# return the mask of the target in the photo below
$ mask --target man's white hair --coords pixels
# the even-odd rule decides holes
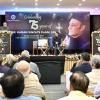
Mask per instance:
[[[15,56],[13,54],[10,54],[6,55],[6,61],[9,63],[13,62],[11,61],[16,61],[17,60]]]
[[[29,52],[28,50],[24,50],[23,52],[22,50],[21,56],[30,57]]]
[[[91,60],[92,64],[100,63],[100,55],[96,55],[96,54],[92,56]]]

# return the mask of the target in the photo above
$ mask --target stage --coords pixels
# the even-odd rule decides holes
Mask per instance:
[[[41,77],[40,82],[44,84],[60,84],[61,82],[61,74],[65,73],[64,72],[65,57],[66,56],[30,56],[30,58],[31,62],[35,62],[38,66],[41,74]]]

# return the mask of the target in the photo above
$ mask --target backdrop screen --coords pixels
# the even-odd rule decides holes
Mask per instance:
[[[66,49],[64,50],[77,50],[77,49],[81,50],[90,49],[90,13],[88,12],[67,12],[59,12],[61,13],[55,12],[56,13],[52,12],[6,12],[6,20],[9,27],[13,34],[12,35],[12,43],[11,41],[12,46],[11,50],[13,54],[14,53],[19,52],[25,49],[29,50],[31,53],[32,49],[33,41],[38,41],[38,39],[47,39],[48,41],[48,45],[51,47],[55,47],[55,44],[59,44],[57,45],[62,46]],[[57,34],[59,35],[56,35]]]

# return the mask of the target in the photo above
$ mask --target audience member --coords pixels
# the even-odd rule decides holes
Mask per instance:
[[[31,69],[31,71],[37,75],[40,80],[41,76],[41,75],[38,67],[36,63],[30,61],[30,56],[28,51],[27,50],[23,50],[25,51],[22,51],[21,56],[18,60],[19,61],[24,60],[30,63]]]
[[[21,53],[21,55],[18,60],[19,61],[24,60],[28,62],[30,62],[30,56],[28,51],[27,50],[23,50]]]
[[[31,69],[32,73],[35,73],[38,77],[40,80],[41,76],[41,75],[38,67],[36,63],[30,62]]]
[[[96,85],[100,80],[100,55],[96,55],[98,54],[94,55],[93,55],[91,59],[92,69],[92,71],[86,74],[88,77],[90,81],[89,89],[93,91],[94,91],[94,89]]]
[[[72,67],[71,72],[82,71],[80,72],[86,73],[91,72],[92,68],[89,62],[90,60],[90,54],[86,52],[82,53],[81,52],[81,56],[80,59],[76,65],[77,66]]]
[[[8,66],[4,65],[2,65],[3,59],[3,58],[4,57],[0,56],[0,73],[4,73],[8,71],[10,68]]]
[[[88,90],[89,80],[87,76],[82,72],[76,72],[72,74],[70,78],[70,87],[69,85],[70,89],[68,96],[64,97],[58,100],[94,100],[96,99],[92,97],[88,97],[86,94],[87,90]]]
[[[72,68],[73,67],[80,65],[78,62],[80,62],[80,55],[78,55],[78,57],[77,55],[75,59],[77,59],[77,61],[73,64]]]
[[[17,58],[12,54],[8,54],[6,57],[6,61],[5,65],[6,65],[11,68],[12,68],[15,63],[17,62]]]
[[[0,81],[1,87],[2,85],[3,92],[5,96],[5,100],[41,100],[41,98],[33,96],[22,96],[24,88],[24,78],[22,74],[18,71],[13,69],[9,70],[9,71],[5,73],[3,77],[1,77]]]
[[[16,64],[16,69],[21,72],[24,76],[25,80],[25,88],[23,94],[25,96],[31,95],[40,97],[44,100],[45,100],[45,95],[44,90],[40,82],[39,81],[39,80],[36,74],[35,74],[31,72],[30,64],[27,62],[23,60],[19,62]]]
[[[96,99],[100,100],[100,81],[96,86],[94,90],[94,96]]]

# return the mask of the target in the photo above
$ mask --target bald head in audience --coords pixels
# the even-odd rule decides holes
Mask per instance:
[[[71,92],[73,90],[78,90],[84,93],[86,93],[88,88],[89,83],[89,79],[88,78],[83,72],[78,71],[74,73],[73,73],[70,78],[70,88]]]
[[[16,69],[21,72],[24,76],[25,77],[29,75],[31,71],[30,66],[31,65],[27,62],[23,60],[19,62],[16,64]]]
[[[42,98],[43,98],[45,99],[45,95],[44,90],[41,84],[40,83],[38,78],[37,75],[31,72],[31,68],[29,63],[24,60],[19,61],[21,62],[16,63],[16,65],[14,67],[23,74],[25,81],[25,86],[24,90],[23,95],[26,96],[30,95],[35,96]]]

